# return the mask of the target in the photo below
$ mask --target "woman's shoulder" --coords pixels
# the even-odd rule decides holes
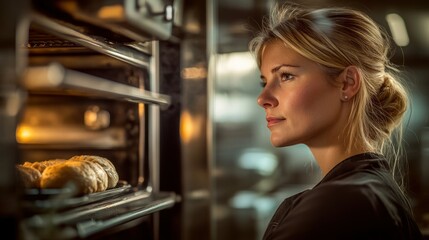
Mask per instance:
[[[407,221],[410,219],[399,205],[389,204],[386,205],[383,199],[388,199],[392,196],[382,196],[389,193],[378,194],[378,181],[375,179],[362,182],[348,181],[332,181],[322,184],[297,196],[293,199],[293,203],[288,211],[284,211],[283,216],[276,217],[276,230],[271,234],[276,234],[280,236],[289,236],[282,239],[311,239],[312,237],[336,239],[407,239],[400,236],[410,236],[414,234],[418,237],[418,232],[415,226],[407,225]],[[312,228],[312,232],[307,230]]]
[[[295,206],[298,208],[304,208],[306,211],[315,213],[322,218],[327,214],[335,219],[341,219],[346,220],[352,218],[363,224],[368,224],[372,221],[377,222],[383,222],[387,223],[400,222],[402,217],[408,215],[408,207],[404,198],[397,187],[382,177],[376,175],[371,173],[359,172],[360,173],[351,174],[344,177],[321,183],[303,194]]]
[[[385,202],[385,199],[393,200],[396,198],[395,193],[396,186],[392,183],[379,176],[376,174],[364,172],[357,172],[357,173],[346,175],[342,177],[325,182],[319,184],[305,194],[305,198],[309,200],[314,199],[319,199],[319,204],[326,204],[335,203],[333,207],[337,208],[344,204],[347,207],[351,206],[355,209],[361,210],[361,208],[367,211],[377,211],[380,206],[384,206]]]
[[[333,208],[332,214],[338,213],[343,214],[340,212],[342,208],[350,214],[353,212],[360,215],[366,212],[366,213],[371,214],[371,212],[376,211],[381,204],[380,196],[386,194],[384,192],[385,186],[375,179],[366,179],[363,181],[355,181],[347,179],[342,179],[344,180],[332,181],[321,184],[308,191],[301,196],[301,200],[305,205],[314,207],[319,209],[321,208],[326,209]]]

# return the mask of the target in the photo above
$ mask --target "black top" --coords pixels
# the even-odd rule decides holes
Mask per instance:
[[[397,185],[392,178],[388,170],[388,163],[382,155],[371,153],[363,153],[346,159],[333,168],[314,188],[299,193],[284,200],[277,210],[270,222],[264,236],[263,240],[277,240],[291,239],[295,240],[310,239],[423,239],[420,231],[411,214],[411,210]]]

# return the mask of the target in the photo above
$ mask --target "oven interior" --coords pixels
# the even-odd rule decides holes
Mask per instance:
[[[71,189],[53,189],[23,188],[18,179],[19,203],[21,214],[18,232],[25,239],[62,239],[93,238],[137,224],[145,223],[146,237],[156,234],[156,213],[175,205],[180,198],[173,192],[160,192],[158,180],[159,156],[159,113],[171,105],[170,95],[159,93],[159,40],[168,40],[171,36],[173,6],[171,1],[34,1],[30,3],[22,21],[26,23],[21,30],[25,36],[17,45],[16,60],[26,67],[16,84],[19,90],[20,102],[16,119],[17,164],[55,159],[67,159],[79,155],[94,155],[110,159],[119,175],[118,186],[104,191],[77,196]]]

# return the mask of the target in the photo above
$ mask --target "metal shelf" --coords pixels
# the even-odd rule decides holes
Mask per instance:
[[[109,219],[103,220],[97,220],[93,218],[88,221],[77,224],[78,235],[81,237],[86,237],[92,235],[96,233],[115,226],[124,223],[141,217],[153,213],[158,212],[164,209],[172,207],[175,204],[176,200],[175,194],[172,194],[164,196],[159,196],[144,204],[141,208],[135,207],[129,210],[125,213]],[[124,207],[123,209],[125,210],[128,208]]]
[[[112,31],[140,42],[145,42],[154,39],[168,40],[172,37],[173,17],[173,8],[170,1],[164,0],[148,0],[144,1],[134,0],[123,0],[119,1],[92,1],[94,2],[82,1],[78,2],[74,1],[63,2],[59,1],[55,5],[58,9],[67,13],[75,19],[108,29]],[[111,9],[110,13],[114,11],[121,14],[108,15],[106,9]],[[176,14],[178,9],[176,7]]]
[[[76,90],[82,90],[90,94],[94,94],[105,97],[134,102],[143,103],[158,104],[162,108],[168,107],[170,103],[170,97],[166,95],[156,93],[112,81],[73,70],[66,69],[61,65],[57,63],[53,63],[46,66],[28,68],[26,73],[21,83],[27,90],[41,90],[62,88]]]
[[[109,56],[130,64],[139,67],[149,68],[150,66],[151,56],[138,50],[134,47],[127,46],[121,43],[117,43],[110,41],[105,37],[94,34],[83,26],[75,26],[70,23],[65,23],[60,20],[51,18],[34,11],[31,15],[31,21],[34,27],[38,28],[38,29],[53,35],[77,44],[92,50]]]
[[[104,201],[90,204],[64,211],[51,212],[35,215],[25,220],[25,226],[33,234],[38,236],[43,240],[45,236],[50,238],[54,234],[55,238],[60,239],[73,239],[77,237],[84,238],[98,233],[108,229],[164,209],[172,207],[177,201],[178,197],[173,193],[166,192],[152,193],[141,190]],[[58,231],[58,227],[63,230]],[[51,233],[49,229],[53,230]]]

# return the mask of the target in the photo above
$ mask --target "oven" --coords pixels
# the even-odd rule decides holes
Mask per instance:
[[[92,1],[66,0],[57,1],[35,0],[29,1],[19,0],[11,4],[4,2],[0,3],[3,32],[0,41],[1,102],[0,187],[1,194],[0,221],[12,239],[116,239],[124,237],[143,239],[192,239],[192,224],[186,225],[190,215],[196,208],[184,203],[189,200],[185,192],[193,186],[183,187],[184,182],[194,180],[183,180],[183,172],[191,170],[182,164],[184,141],[180,134],[181,128],[186,129],[183,112],[183,97],[181,69],[182,46],[184,41],[173,34],[182,30],[174,18],[181,13],[183,1],[157,0],[134,0]],[[111,160],[120,179],[115,186],[102,191],[84,194],[77,194],[68,188],[33,188],[24,187],[16,170],[17,165],[55,159],[66,159],[81,155],[99,156]],[[204,204],[198,203],[207,211],[207,192],[204,191]],[[201,221],[208,226],[208,219]]]

